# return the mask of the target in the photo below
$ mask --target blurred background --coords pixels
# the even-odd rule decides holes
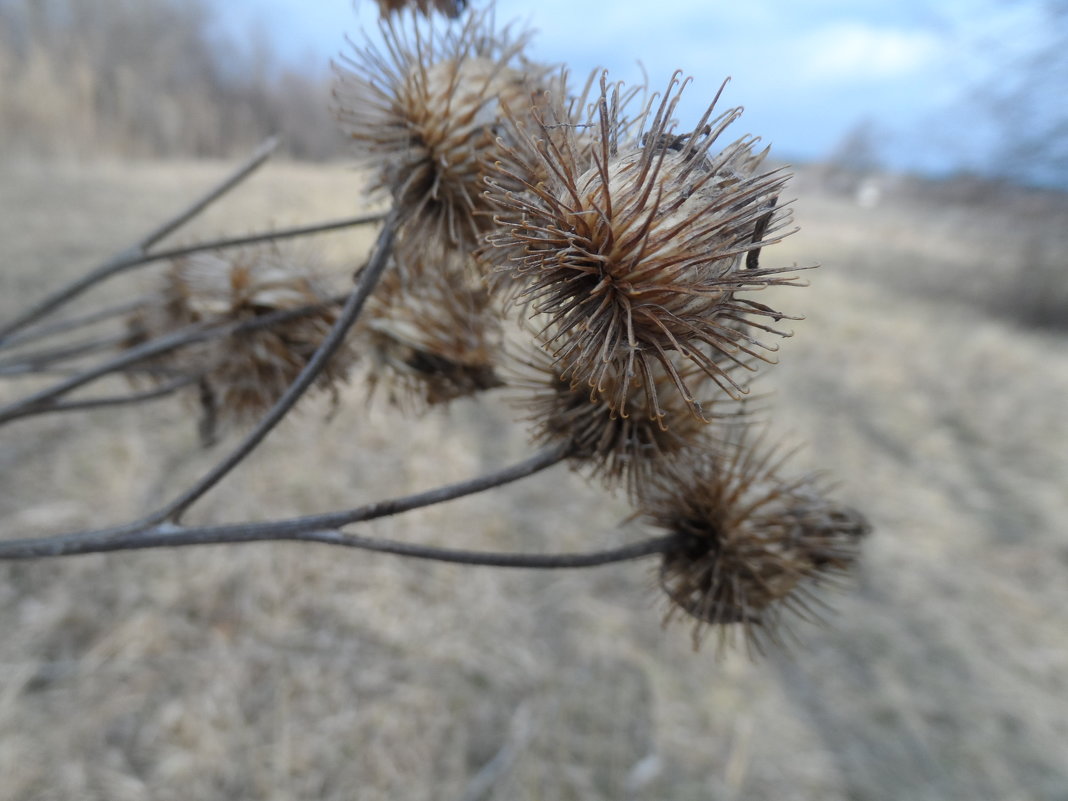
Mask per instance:
[[[696,78],[681,111],[683,125],[697,117],[727,75],[732,78],[723,103],[746,106],[745,126],[771,144],[778,157],[795,163],[830,162],[852,169],[887,169],[940,177],[970,175],[1062,189],[1068,186],[1068,4],[1060,0],[957,0],[856,3],[830,0],[785,4],[764,0],[742,4],[672,0],[619,3],[503,0],[497,4],[498,21],[516,20],[537,31],[529,55],[547,63],[566,63],[578,77],[602,66],[614,78],[661,88],[676,68]],[[292,157],[322,159],[342,155],[344,146],[326,112],[331,61],[346,50],[345,35],[376,38],[377,7],[368,0],[322,0],[311,4],[293,0],[3,0],[0,4],[0,128],[4,151],[69,155],[214,156],[230,154],[271,132],[282,132]]]
[[[756,387],[768,400],[774,435],[805,444],[789,471],[826,470],[838,499],[865,512],[875,528],[848,590],[827,595],[826,625],[795,624],[796,645],[753,659],[740,647],[692,652],[688,625],[661,626],[664,605],[652,562],[566,572],[478,570],[291,544],[137,552],[0,564],[0,801],[215,799],[409,801],[783,801],[1065,801],[1068,797],[1068,414],[1068,3],[1050,1],[577,2],[503,2],[497,20],[522,19],[539,30],[530,53],[582,75],[599,64],[617,78],[663,86],[677,67],[695,76],[680,124],[692,123],[729,74],[723,104],[747,107],[735,133],[756,132],[795,173],[786,189],[800,230],[761,253],[761,266],[818,265],[805,289],[776,289],[770,305],[804,318]],[[282,133],[285,151],[164,245],[345,217],[368,207],[364,186],[329,110],[330,61],[377,30],[378,8],[367,0],[0,0],[0,318],[6,318],[151,230],[216,182],[268,134]],[[344,508],[484,472],[529,456],[531,445],[514,409],[493,393],[409,420],[355,379],[336,398],[310,398],[190,514],[190,522],[255,520]],[[169,399],[133,407],[31,417],[0,429],[0,537],[48,535],[135,519],[202,475],[236,437],[207,450],[196,439],[196,404]],[[545,552],[592,550],[647,536],[626,502],[560,467],[501,490],[362,527],[370,535],[452,547]],[[374,232],[362,229],[304,241],[302,251],[342,288],[364,258]],[[101,285],[74,306],[81,313],[153,291],[166,264]],[[0,380],[0,400],[12,400],[46,378]]]

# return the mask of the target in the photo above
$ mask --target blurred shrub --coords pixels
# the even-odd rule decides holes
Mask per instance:
[[[340,153],[343,141],[329,113],[329,81],[324,72],[316,78],[284,67],[264,37],[253,32],[240,47],[219,37],[207,4],[191,0],[0,0],[0,145],[4,152],[42,156],[82,156],[105,155],[125,157],[226,156],[247,148],[271,133],[281,133],[287,153],[297,158],[320,159]]]

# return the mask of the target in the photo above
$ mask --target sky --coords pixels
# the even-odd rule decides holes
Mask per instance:
[[[968,168],[981,171],[992,156],[992,145],[1003,130],[982,99],[984,88],[998,82],[999,68],[1045,35],[1039,0],[809,0],[793,2],[778,0],[497,0],[497,23],[517,20],[536,31],[529,54],[540,61],[567,64],[576,77],[598,67],[607,69],[611,80],[641,83],[645,72],[652,87],[663,87],[677,68],[693,78],[680,107],[680,127],[697,120],[725,78],[731,77],[721,103],[746,109],[734,132],[758,135],[779,159],[802,162],[824,158],[836,151],[848,135],[863,128],[880,163],[895,169],[942,173]],[[322,70],[347,47],[344,37],[377,36],[377,6],[368,0],[215,0],[221,28],[236,38],[258,28],[288,63]],[[486,6],[486,0],[472,0],[475,7]]]

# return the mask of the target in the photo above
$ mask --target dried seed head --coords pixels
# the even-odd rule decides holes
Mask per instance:
[[[692,634],[696,650],[709,624],[720,627],[721,645],[730,639],[740,625],[749,643],[760,649],[764,640],[777,642],[784,612],[810,619],[820,618],[815,607],[823,607],[812,591],[818,586],[836,583],[857,559],[859,540],[869,529],[861,514],[825,498],[818,482],[809,476],[788,483],[777,475],[783,460],[775,452],[749,448],[743,443],[729,448],[718,458],[706,452],[663,473],[643,497],[642,507],[648,521],[677,535],[678,545],[663,555],[659,580],[672,605],[665,622],[679,609],[697,620]]]
[[[671,120],[682,88],[676,76],[659,104],[643,112],[649,129],[635,141],[619,142],[621,111],[604,79],[590,127],[597,145],[590,151],[570,126],[552,130],[544,124],[519,147],[509,147],[489,197],[502,209],[500,231],[486,238],[509,259],[501,265],[527,283],[520,300],[544,317],[546,341],[562,377],[606,393],[609,385],[652,390],[652,364],[659,363],[670,373],[671,352],[691,361],[734,398],[745,392],[727,366],[762,359],[773,349],[747,332],[751,328],[787,335],[763,321],[786,316],[747,298],[744,293],[797,280],[779,269],[745,269],[745,256],[782,237],[789,214],[774,203],[788,177],[779,171],[757,172],[766,152],[753,152],[754,139],[745,136],[714,155],[712,145],[741,111],[736,108],[713,118],[714,102],[692,132],[677,135]],[[697,416],[701,413],[683,376],[674,373],[672,382]],[[523,178],[530,175],[548,176],[536,182]],[[542,165],[529,165],[533,153]]]
[[[403,27],[391,18],[380,23],[388,57],[370,44],[355,48],[355,55],[345,59],[349,69],[339,68],[335,96],[340,122],[373,175],[374,184],[389,190],[398,209],[421,235],[433,237],[439,243],[470,249],[478,245],[482,234],[491,224],[482,195],[487,164],[495,158],[495,142],[503,103],[518,114],[540,95],[544,69],[532,66],[520,57],[528,36],[511,37],[507,31],[494,31],[492,16],[485,12],[472,14],[461,28],[441,31],[412,19]]]
[[[141,313],[131,326],[141,340],[158,337],[191,325],[251,321],[277,311],[305,309],[309,311],[264,328],[235,333],[180,350],[163,362],[164,371],[201,375],[201,400],[204,413],[222,424],[244,424],[255,420],[273,405],[302,370],[330,330],[337,317],[337,308],[326,285],[307,269],[295,266],[293,257],[274,246],[240,251],[200,253],[174,261],[166,275],[162,303]],[[316,381],[319,387],[336,391],[336,383],[344,380],[355,357],[352,349],[341,347]]]
[[[455,19],[459,16],[467,4],[467,0],[376,0],[379,7],[380,15],[384,18],[401,12],[406,8],[410,8],[426,16],[430,16],[434,10],[448,17]]]
[[[621,83],[608,86],[600,68],[591,72],[581,90],[576,93],[571,92],[570,75],[565,68],[543,81],[544,90],[529,109],[520,109],[523,113],[516,114],[509,108],[505,109],[506,124],[501,132],[506,146],[502,165],[497,165],[488,183],[500,193],[506,191],[522,194],[528,187],[558,183],[553,161],[543,158],[543,151],[559,152],[558,161],[571,165],[575,171],[582,172],[596,165],[594,155],[605,145],[610,153],[616,154],[621,142],[634,139],[633,132],[641,121],[627,115],[627,109],[645,88],[641,86],[626,89]],[[589,122],[603,104],[608,125],[596,134]],[[502,217],[517,211],[509,203],[499,209]],[[599,75],[602,87],[595,89]],[[597,98],[591,102],[591,94]]]
[[[653,363],[649,391],[626,392],[610,385],[603,393],[562,378],[550,357],[541,350],[532,350],[516,362],[515,375],[508,382],[521,392],[514,403],[529,412],[527,419],[533,426],[533,440],[543,444],[569,443],[572,466],[599,478],[609,489],[622,485],[633,498],[669,464],[684,457],[689,449],[709,449],[720,426],[709,427],[706,418],[723,424],[745,418],[743,406],[724,397],[711,382],[690,363],[673,365],[702,395],[704,419],[693,416],[679,394],[661,391],[674,380],[660,363]],[[614,397],[626,397],[621,405],[611,402]],[[666,402],[663,407],[657,405],[658,394]]]
[[[567,69],[563,69],[545,82],[545,90],[530,108],[517,115],[505,107],[506,126],[502,130],[501,140],[503,164],[498,162],[487,181],[492,190],[488,196],[498,221],[518,222],[524,219],[520,209],[511,203],[497,204],[495,199],[503,194],[512,197],[525,195],[528,187],[544,187],[557,182],[552,163],[542,157],[541,150],[560,151],[562,161],[573,165],[578,172],[594,167],[594,154],[602,143],[591,132],[587,122],[596,111],[589,99],[601,70],[595,68],[578,94],[571,94]],[[521,240],[497,236],[477,253],[485,275],[490,277],[495,292],[505,300],[514,300],[523,287],[522,270],[508,269],[512,262],[521,262],[527,251]],[[625,114],[625,109],[644,88],[637,87],[627,90],[618,84],[610,87],[607,93],[611,128],[602,133],[613,154],[638,122]],[[525,298],[519,301],[527,308]]]
[[[433,259],[424,248],[414,249],[400,240],[394,250],[393,262],[370,301],[358,331],[372,359],[371,392],[383,384],[391,401],[403,407],[418,410],[502,385],[494,367],[500,347],[500,319],[490,305],[488,292],[473,281],[469,268],[455,251],[442,251]]]

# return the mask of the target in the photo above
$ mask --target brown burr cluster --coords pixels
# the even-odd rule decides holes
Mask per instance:
[[[818,588],[840,582],[857,560],[860,541],[869,528],[858,512],[827,499],[818,481],[810,475],[787,481],[780,473],[784,459],[774,449],[748,443],[744,436],[738,442],[673,465],[657,474],[643,495],[647,521],[676,535],[676,545],[665,553],[660,569],[660,583],[672,604],[667,618],[681,610],[697,620],[692,634],[696,649],[710,624],[720,626],[720,636],[730,637],[736,624],[754,647],[781,640],[783,616],[790,612],[799,618],[818,619],[824,603],[814,594]]]
[[[506,183],[491,195],[500,208],[500,229],[488,238],[509,256],[500,267],[525,282],[520,299],[544,321],[545,342],[563,379],[585,386],[622,414],[635,391],[646,395],[645,412],[656,419],[664,416],[653,365],[658,363],[695,416],[703,416],[692,387],[674,365],[674,355],[693,363],[731,397],[740,398],[747,391],[731,367],[745,367],[775,349],[750,333],[752,329],[783,335],[772,324],[786,316],[746,297],[746,293],[776,285],[797,283],[789,269],[747,268],[746,257],[780,238],[789,214],[775,203],[788,177],[780,170],[758,171],[767,152],[753,153],[753,140],[746,136],[713,154],[713,144],[739,112],[735,109],[713,117],[714,103],[692,131],[676,135],[671,121],[681,93],[678,79],[673,79],[657,108],[648,108],[638,117],[649,129],[629,141],[620,141],[619,130],[626,127],[602,78],[601,93],[588,124],[563,127],[563,142],[554,142],[543,121],[533,132],[516,128],[526,147],[507,150]],[[516,192],[509,184],[519,181],[525,191]],[[536,160],[532,171],[525,169],[532,155]]]
[[[402,245],[394,251],[392,270],[385,275],[370,302],[358,334],[362,349],[372,362],[368,380],[372,393],[381,385],[393,404],[417,411],[503,385],[496,368],[501,344],[501,319],[491,305],[489,292],[482,286],[456,251],[441,251],[434,260],[423,250]]]
[[[230,175],[123,251],[0,324],[0,375],[58,375],[58,379],[0,406],[0,425],[23,418],[136,404],[187,391],[199,402],[201,440],[210,445],[222,427],[248,427],[233,447],[187,489],[139,520],[99,529],[0,543],[0,558],[20,559],[152,547],[288,540],[497,568],[576,569],[656,556],[669,613],[695,620],[694,647],[713,629],[723,643],[740,634],[751,647],[780,642],[789,618],[813,619],[823,606],[817,591],[837,584],[854,567],[867,524],[859,513],[830,499],[826,485],[809,474],[790,477],[771,433],[775,420],[753,382],[777,361],[778,343],[797,316],[779,308],[802,282],[798,265],[767,264],[765,251],[792,232],[789,174],[751,134],[733,134],[743,110],[719,104],[726,85],[690,113],[687,79],[675,72],[660,89],[611,82],[601,70],[576,85],[567,69],[528,56],[529,32],[497,25],[492,2],[475,10],[464,0],[378,0],[378,31],[349,47],[336,66],[333,109],[352,147],[367,193],[352,192],[361,214],[165,248],[159,244],[258,169],[282,140],[272,136]],[[538,451],[514,464],[416,493],[323,514],[218,525],[185,524],[185,512],[247,458],[311,389],[329,391],[338,416],[384,401],[402,413],[428,414],[497,396],[515,407]],[[347,527],[500,487],[562,463],[634,508],[625,522],[641,521],[655,532],[637,541],[563,554],[477,551],[356,536]],[[366,262],[349,254],[342,264],[348,287],[335,287],[278,241],[378,225]],[[44,320],[107,279],[149,263],[166,267],[155,295],[110,300],[106,307]],[[119,395],[80,394],[83,387],[122,372],[136,385]],[[482,437],[496,436],[497,420],[477,423]],[[376,433],[399,444],[395,425]],[[360,396],[339,389],[356,377]]]
[[[527,38],[495,30],[487,12],[473,12],[468,19],[444,30],[388,16],[380,25],[389,55],[370,44],[356,46],[337,71],[335,98],[339,120],[372,177],[372,187],[388,189],[408,228],[435,245],[473,250],[493,224],[483,197],[485,176],[493,157],[504,107],[528,108],[543,91],[544,70],[520,57]]]
[[[820,484],[809,477],[787,482],[771,455],[750,444],[749,377],[774,360],[783,319],[798,319],[757,300],[757,293],[775,286],[801,286],[796,268],[761,265],[761,251],[791,233],[790,205],[780,200],[789,178],[752,136],[726,137],[742,109],[718,110],[719,93],[695,123],[682,128],[676,120],[686,82],[676,74],[659,95],[594,76],[576,91],[566,71],[549,69],[523,56],[528,36],[495,30],[491,14],[473,12],[452,25],[391,14],[380,24],[386,47],[357,46],[338,73],[336,100],[339,118],[375,188],[387,192],[400,219],[394,263],[360,325],[361,351],[370,355],[371,386],[385,386],[391,401],[423,408],[506,385],[538,442],[566,446],[572,465],[612,489],[623,488],[645,520],[673,535],[661,561],[660,582],[673,608],[698,620],[695,645],[704,626],[742,628],[758,644],[771,638],[784,612],[814,617],[813,589],[849,569],[865,526],[860,516],[825,499]]]
[[[165,275],[158,301],[135,314],[128,322],[129,345],[205,328],[227,326],[234,330],[155,360],[150,373],[157,382],[176,375],[198,376],[202,411],[202,434],[210,441],[217,426],[245,425],[255,421],[281,397],[325,338],[337,318],[337,304],[324,281],[291,254],[273,245],[226,253],[206,252],[175,260]],[[350,347],[342,347],[320,375],[316,386],[332,391],[345,380],[356,355]],[[273,316],[274,321],[261,327],[255,325]]]

